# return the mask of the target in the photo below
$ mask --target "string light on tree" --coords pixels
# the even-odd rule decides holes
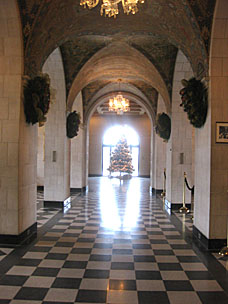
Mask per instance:
[[[110,176],[112,172],[119,172],[120,174],[120,178],[122,173],[126,173],[129,175],[131,175],[133,173],[134,169],[132,163],[132,158],[126,138],[123,136],[119,141],[116,146],[114,151],[112,153],[110,165],[108,169]]]

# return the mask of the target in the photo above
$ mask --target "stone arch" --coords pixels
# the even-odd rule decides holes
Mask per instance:
[[[145,95],[138,89],[132,85],[126,84],[121,86],[121,91],[123,95],[123,96],[137,103],[143,107],[151,121],[152,125],[155,125],[155,118],[156,114],[151,103]],[[87,124],[97,107],[109,99],[113,94],[118,92],[118,84],[109,84],[96,93],[91,99],[89,103],[89,106],[86,112],[85,111],[84,123]]]
[[[97,107],[102,104],[106,101],[111,97],[113,92],[110,88],[115,89],[115,84],[114,87],[111,83],[111,85],[107,85],[107,86],[100,90],[102,94],[97,93],[91,101],[91,105],[88,110],[84,117],[84,122],[83,126],[84,126],[83,130],[84,132],[85,144],[87,152],[84,154],[89,155],[89,128],[90,120]],[[149,119],[150,123],[150,129],[153,130],[153,127],[155,123],[155,116],[156,114],[153,109],[150,103],[145,96],[136,88],[135,87],[132,94],[131,90],[127,91],[121,89],[121,94],[122,92],[123,96],[137,103],[142,106],[145,110]],[[86,173],[86,184],[88,183],[87,178],[88,178],[89,170],[89,158],[87,157],[85,161]],[[142,162],[142,156],[140,156],[140,162]],[[130,87],[126,85],[125,89],[129,88]],[[108,94],[108,91],[112,91],[110,92]],[[130,86],[132,90],[132,86]],[[150,142],[148,145],[150,146]],[[150,133],[152,132],[151,130]],[[149,174],[150,176],[150,171]]]
[[[78,74],[74,81],[69,93],[68,100],[68,109],[70,109],[79,91],[88,84],[93,81],[99,79],[107,79],[116,81],[119,77],[124,80],[135,79],[144,81],[153,87],[163,96],[168,112],[170,108],[170,100],[167,88],[160,74],[159,73],[149,60],[138,51],[124,43],[118,43],[110,45],[96,53],[83,67]]]

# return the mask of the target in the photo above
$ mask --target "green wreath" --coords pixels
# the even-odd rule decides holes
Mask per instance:
[[[188,81],[184,79],[181,82],[184,87],[184,88],[180,90],[180,92],[182,103],[179,105],[183,107],[185,112],[187,112],[188,119],[189,119],[191,124],[196,128],[200,128],[205,124],[207,115],[208,105],[208,98],[207,89],[205,85],[199,80],[198,81],[196,78],[192,78]]]
[[[163,138],[166,143],[169,140],[171,132],[171,120],[169,116],[163,112],[163,113],[158,114],[156,120],[156,124],[155,128],[156,134],[157,134],[162,138]]]
[[[33,78],[25,77],[24,80],[24,110],[26,122],[34,124],[39,122],[39,126],[43,126],[46,121],[45,115],[48,113],[50,101],[50,79],[48,74],[42,74]]]
[[[72,111],[67,117],[67,136],[68,138],[72,138],[76,136],[77,136],[79,128],[80,122],[80,113],[75,112],[77,111]]]

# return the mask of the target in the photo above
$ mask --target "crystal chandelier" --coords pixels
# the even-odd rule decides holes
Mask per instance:
[[[101,15],[105,14],[105,16],[112,17],[116,18],[116,16],[119,12],[118,5],[121,1],[122,2],[122,6],[124,11],[124,13],[128,14],[130,13],[134,14],[138,12],[138,9],[137,4],[140,3],[140,4],[144,3],[144,0],[100,0],[103,2],[101,5],[100,13]],[[87,5],[89,9],[93,8],[98,5],[99,1],[99,0],[80,0],[80,5],[83,5],[86,9],[86,5]]]
[[[130,111],[130,107],[129,100],[123,97],[122,94],[117,94],[113,99],[109,99],[109,111],[114,111],[118,114],[116,115],[123,115],[124,112],[126,112]]]

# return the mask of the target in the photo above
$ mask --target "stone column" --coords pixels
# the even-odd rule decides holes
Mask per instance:
[[[179,92],[182,87],[181,80],[191,78],[193,74],[190,64],[187,59],[180,50],[177,55],[173,84],[172,101],[172,109],[171,120],[172,126],[170,139],[167,145],[166,174],[167,178],[166,185],[166,202],[169,207],[173,209],[176,209],[180,207],[182,203],[184,172],[186,172],[188,181],[191,186],[192,182],[192,128],[182,107],[179,106],[181,102]],[[190,204],[191,200],[191,195],[190,191],[186,190],[186,203]]]
[[[153,183],[153,188],[156,190],[163,190],[164,169],[165,167],[166,169],[166,142],[161,138],[157,135],[155,134],[154,156],[154,160],[152,164],[154,172],[153,175],[154,176]],[[159,93],[158,101],[157,114],[161,113],[166,112],[165,105],[163,100],[160,94]]]
[[[36,156],[37,134],[37,126],[26,125],[22,97],[23,53],[23,43],[19,9],[16,0],[9,0],[7,1],[0,1],[0,211],[0,243],[13,244],[20,243],[31,236],[36,234]]]
[[[72,111],[76,110],[76,111],[80,113],[81,119],[81,125],[77,136],[71,139],[71,174],[70,187],[72,191],[79,192],[84,191],[86,190],[85,177],[86,172],[85,171],[85,165],[86,167],[85,160],[85,152],[86,148],[85,143],[84,137],[85,139],[85,131],[83,123],[83,114],[82,97],[81,93],[79,93],[73,105]]]
[[[54,103],[50,105],[50,107],[45,126],[45,154],[44,177],[44,206],[58,206],[62,206],[68,203],[70,198],[70,141],[66,135],[66,95],[64,73],[61,55],[59,49],[56,49],[48,58],[43,68],[43,71],[49,74],[51,81],[51,87],[56,90],[56,94]]]

